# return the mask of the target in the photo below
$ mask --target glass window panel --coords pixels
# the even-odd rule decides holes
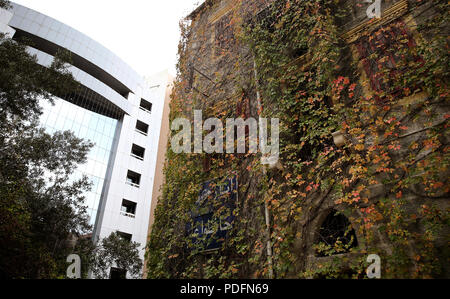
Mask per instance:
[[[63,127],[62,131],[72,131],[73,123],[74,123],[73,120],[69,119],[65,119],[64,127]]]
[[[88,132],[88,128],[84,126],[81,126],[79,134],[79,137],[82,138],[86,139]]]
[[[73,125],[72,130],[77,137],[81,137],[80,134],[81,124],[77,122],[74,122]]]
[[[64,126],[65,120],[63,117],[57,117],[56,122],[54,126],[54,128],[61,128],[59,129],[64,130]]]
[[[72,181],[78,178],[85,174],[93,184],[91,191],[85,194],[86,200],[85,204],[91,214],[91,224],[94,224],[106,175],[107,167],[112,150],[112,146],[114,138],[114,132],[119,121],[98,114],[57,98],[54,106],[48,104],[48,101],[42,100],[41,104],[43,111],[41,119],[41,123],[48,133],[52,134],[57,131],[71,130],[78,137],[96,143],[89,153],[85,164],[79,166],[77,170],[73,175]],[[85,101],[89,101],[89,94],[85,94]]]

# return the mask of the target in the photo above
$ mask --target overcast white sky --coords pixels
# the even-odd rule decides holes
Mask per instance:
[[[178,43],[180,35],[179,30],[179,20],[190,13],[203,1],[198,0],[73,0],[12,0],[12,1],[28,7],[58,20],[80,31],[100,43],[120,57],[140,74],[146,76],[168,69],[171,74],[175,76],[175,67]]]

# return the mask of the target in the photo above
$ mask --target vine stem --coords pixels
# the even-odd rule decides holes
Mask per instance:
[[[270,218],[270,214],[267,200],[264,200],[265,218],[266,225],[267,243],[266,248],[267,246],[267,251],[269,271],[269,279],[273,279],[273,255],[271,241]],[[261,121],[260,117],[259,117],[262,112],[262,106],[260,93],[259,88],[257,67],[254,54],[252,56],[253,61],[254,75],[256,89],[257,103],[259,122]],[[266,168],[263,168],[263,174],[267,176]]]

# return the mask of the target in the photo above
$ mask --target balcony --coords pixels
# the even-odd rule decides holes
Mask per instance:
[[[136,218],[135,214],[130,213],[122,211],[119,213],[123,216],[134,219]]]

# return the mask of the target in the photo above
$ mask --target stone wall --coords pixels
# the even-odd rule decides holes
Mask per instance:
[[[225,259],[227,265],[240,264],[234,278],[263,277],[299,277],[299,273],[313,273],[309,277],[321,277],[316,270],[339,259],[340,274],[354,271],[346,264],[358,263],[369,254],[362,220],[365,216],[360,210],[389,198],[395,202],[389,175],[381,174],[377,177],[378,184],[373,184],[360,194],[368,200],[357,209],[348,206],[335,204],[338,196],[332,186],[314,194],[305,200],[304,212],[292,215],[290,208],[285,209],[288,213],[272,215],[276,210],[267,209],[267,197],[271,196],[261,187],[267,184],[267,174],[276,182],[283,181],[283,164],[274,169],[248,170],[259,158],[254,155],[223,155],[222,159],[216,156],[200,155],[204,170],[203,175],[211,179],[218,174],[237,172],[239,176],[238,213],[235,228],[248,245],[247,254],[239,255],[233,247],[211,255],[199,254],[196,263],[204,264],[211,259]],[[203,117],[233,118],[242,116],[243,118],[258,117],[261,109],[257,92],[262,82],[255,82],[255,69],[253,53],[243,41],[241,25],[257,18],[272,1],[211,0],[206,2],[189,16],[190,25],[186,35],[186,44],[181,53],[179,82],[184,82],[184,89],[178,92],[178,97],[186,100],[183,107],[185,116],[192,115],[194,109],[203,111]],[[358,91],[360,98],[372,96],[377,83],[370,78],[371,74],[362,61],[358,46],[362,36],[399,21],[405,25],[413,43],[427,43],[429,37],[419,34],[415,28],[437,12],[432,2],[419,5],[414,1],[382,1],[382,19],[368,20],[365,6],[361,6],[361,1],[347,0],[339,3],[351,13],[340,19],[338,24],[341,36],[347,47],[341,63],[355,66],[360,85]],[[427,137],[427,131],[446,125],[449,109],[447,100],[429,104],[429,95],[419,88],[409,95],[399,98],[391,110],[385,113],[384,120],[403,114],[402,122],[407,128],[399,139],[403,149],[391,153],[394,164],[413,154],[407,148],[413,143],[421,144]],[[351,223],[359,250],[354,252],[325,256],[318,255],[315,249],[321,227],[335,211],[342,212]],[[423,186],[416,185],[403,193],[404,207],[410,215],[426,204],[435,205],[448,216],[449,203],[448,186],[442,186],[441,191],[430,196]],[[272,227],[286,223],[276,219],[289,219],[290,233],[296,237],[284,251],[290,252],[292,265],[283,270],[277,269],[278,251],[272,252],[272,246],[278,238]],[[382,220],[373,230],[371,245],[375,244],[384,255],[392,255],[396,246],[383,231]],[[443,270],[441,276],[448,277],[448,227],[444,227],[442,234],[435,239],[438,260]],[[406,245],[408,258],[412,260],[421,255],[422,248],[412,240]],[[408,226],[408,233],[420,235],[428,230],[418,220]],[[299,65],[298,72],[304,72],[309,58],[306,54],[291,62]],[[441,136],[442,149],[448,149],[449,134],[447,129]],[[430,155],[429,151],[419,149],[413,152],[418,160]],[[374,139],[366,138],[364,148],[370,148],[374,143]],[[441,175],[444,182],[448,183],[448,168]],[[405,172],[399,168],[391,176],[402,176]],[[345,137],[349,143],[355,137],[347,134]],[[180,263],[179,270],[190,265]],[[293,190],[283,190],[279,193],[286,194]],[[205,277],[200,270],[196,277]],[[276,109],[276,104],[264,109]],[[248,262],[251,256],[257,262]],[[448,163],[444,154],[443,163]],[[361,272],[355,275],[361,277]]]

